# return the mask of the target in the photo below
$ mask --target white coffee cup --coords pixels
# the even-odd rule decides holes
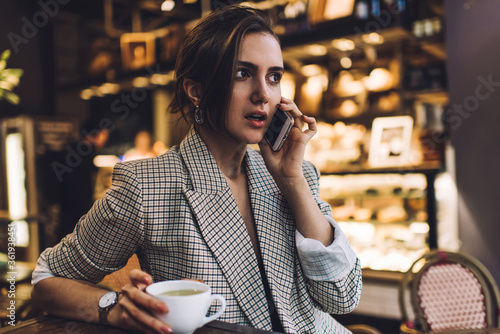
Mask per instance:
[[[158,313],[154,315],[172,328],[174,334],[189,334],[194,332],[197,328],[201,327],[207,323],[216,319],[225,311],[226,306],[226,302],[223,296],[218,294],[211,295],[211,288],[206,284],[200,282],[187,280],[173,280],[154,283],[145,288],[148,293],[166,304],[168,308],[168,312],[164,314]],[[209,308],[216,299],[221,303],[219,310],[211,316],[207,317],[206,315]],[[178,295],[186,292],[195,294],[183,295]]]

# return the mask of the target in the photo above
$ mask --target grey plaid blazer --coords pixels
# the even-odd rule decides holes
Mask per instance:
[[[271,325],[266,298],[257,262],[248,233],[231,192],[213,157],[195,130],[191,131],[181,145],[156,158],[133,161],[116,165],[111,188],[78,223],[74,231],[46,253],[48,266],[55,275],[98,282],[106,275],[121,268],[134,253],[138,254],[142,269],[152,274],[155,281],[186,278],[201,279],[211,286],[214,293],[225,295],[227,307],[220,320],[271,330]],[[248,148],[245,160],[251,202],[264,265],[278,314],[287,333],[317,333],[315,323],[320,325],[319,333],[343,333],[347,331],[327,314],[342,314],[352,311],[358,304],[361,287],[361,273],[358,259],[348,276],[335,282],[310,281],[303,273],[295,245],[295,223],[291,210],[266,168],[260,153]],[[304,163],[304,172],[319,206],[325,215],[330,215],[330,206],[319,199],[318,188],[319,173],[310,163]]]

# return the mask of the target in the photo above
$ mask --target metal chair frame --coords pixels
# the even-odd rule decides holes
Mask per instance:
[[[418,295],[419,284],[424,273],[433,266],[445,263],[458,264],[470,271],[480,284],[484,298],[486,310],[486,325],[490,328],[498,328],[500,321],[500,296],[498,288],[492,276],[485,266],[472,256],[459,252],[450,252],[438,250],[434,250],[427,253],[415,261],[405,274],[399,286],[399,302],[402,315],[402,321],[401,331],[408,333],[417,333],[421,331],[428,333],[431,329],[428,323],[423,310],[420,304],[420,299]],[[415,316],[415,322],[416,326],[411,326],[406,308],[407,302],[407,291],[409,291],[410,300]],[[422,267],[419,266],[423,263]]]
[[[348,325],[345,327],[349,330],[354,334],[382,334],[382,332],[377,329],[376,328],[369,325],[363,324],[351,324],[353,325]]]

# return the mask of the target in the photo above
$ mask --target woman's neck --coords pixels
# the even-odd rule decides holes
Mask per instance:
[[[205,129],[201,128],[197,130],[206,144],[210,152],[216,161],[221,171],[225,177],[232,180],[236,179],[244,173],[243,162],[246,153],[247,145],[242,143],[238,143],[229,137],[223,136],[217,133],[210,132]]]

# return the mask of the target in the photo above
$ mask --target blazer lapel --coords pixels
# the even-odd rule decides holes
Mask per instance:
[[[265,271],[269,281],[273,297],[278,310],[288,310],[289,300],[294,282],[295,266],[295,225],[289,222],[294,222],[294,217],[284,197],[280,192],[272,177],[267,171],[265,164],[259,153],[251,150],[247,150],[248,161],[247,170],[251,200]],[[280,318],[284,327],[294,327],[290,320],[290,314],[280,314]]]
[[[200,227],[201,233],[206,243],[211,250],[215,259],[218,263],[238,303],[252,325],[261,328],[271,329],[267,304],[256,257],[247,231],[229,187],[218,167],[202,139],[193,128],[179,149],[188,170],[192,187],[185,188],[185,195],[188,202]]]

